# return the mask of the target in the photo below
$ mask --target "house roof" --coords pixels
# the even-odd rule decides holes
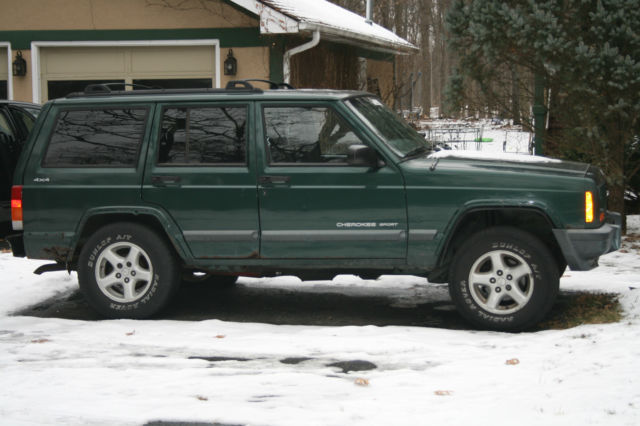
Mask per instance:
[[[233,3],[257,15],[260,21],[260,33],[265,34],[288,34],[320,32],[322,39],[340,43],[353,45],[370,50],[396,54],[403,53],[409,53],[419,50],[416,46],[400,37],[391,31],[377,24],[369,22],[363,17],[325,0],[229,0]]]

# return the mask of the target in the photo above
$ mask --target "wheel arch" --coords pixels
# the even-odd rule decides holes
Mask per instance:
[[[496,226],[510,226],[527,232],[539,240],[548,248],[558,264],[561,272],[565,269],[566,263],[560,247],[553,233],[554,223],[549,215],[540,208],[534,207],[483,206],[468,209],[459,215],[453,222],[450,229],[447,233],[448,237],[442,244],[435,270],[429,276],[430,282],[447,282],[449,266],[456,252],[469,237],[481,230]]]
[[[178,227],[169,216],[156,209],[135,207],[135,208],[101,209],[101,208],[89,210],[83,217],[79,223],[74,241],[67,262],[71,269],[76,269],[77,261],[80,253],[84,244],[92,233],[103,227],[112,223],[121,222],[125,222],[136,223],[150,228],[157,232],[183,261],[191,257],[190,251]]]

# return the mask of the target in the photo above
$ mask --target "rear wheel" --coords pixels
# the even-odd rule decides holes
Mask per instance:
[[[96,311],[109,318],[146,318],[152,316],[166,306],[179,286],[179,270],[176,259],[171,249],[163,239],[150,229],[141,225],[123,222],[111,224],[100,229],[88,239],[80,254],[78,269],[79,284],[88,302]]]
[[[552,306],[558,291],[559,282],[558,267],[549,250],[534,236],[515,228],[505,227],[495,227],[477,233],[469,238],[458,251],[450,271],[449,291],[461,314],[474,325],[482,328],[507,331],[516,331],[530,327],[542,319]]]

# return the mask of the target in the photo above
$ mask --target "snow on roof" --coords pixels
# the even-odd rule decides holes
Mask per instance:
[[[408,53],[419,49],[415,46],[384,27],[374,23],[370,23],[363,17],[325,0],[230,0],[260,17],[260,33],[267,34],[309,32],[319,30],[324,39],[360,46],[368,49],[392,53]]]

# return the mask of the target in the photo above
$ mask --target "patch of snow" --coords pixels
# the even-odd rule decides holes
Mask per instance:
[[[505,161],[531,163],[560,163],[562,160],[546,157],[511,153],[489,152],[470,150],[440,150],[429,155],[429,158],[447,158],[451,157],[468,159],[489,160]]]
[[[217,320],[195,321],[74,321],[49,318],[11,317],[9,313],[77,287],[75,275],[58,272],[36,277],[30,272],[42,263],[0,254],[0,423],[14,425],[139,425],[153,420],[258,425],[385,425],[392,424],[503,425],[556,425],[601,424],[632,425],[640,424],[640,379],[634,372],[640,369],[640,254],[626,241],[625,250],[602,256],[599,268],[588,272],[567,271],[561,280],[561,289],[618,293],[626,315],[621,323],[517,334],[400,326],[300,326],[226,322]],[[300,282],[296,277],[242,278],[239,285],[293,289],[305,292],[339,292],[350,295],[372,295],[389,298],[390,303],[418,304],[430,300],[449,300],[444,287],[413,276],[384,276],[375,281],[343,274],[332,281]],[[374,370],[345,373],[331,363],[361,359],[376,365]],[[640,232],[639,216],[628,217],[630,232]]]

